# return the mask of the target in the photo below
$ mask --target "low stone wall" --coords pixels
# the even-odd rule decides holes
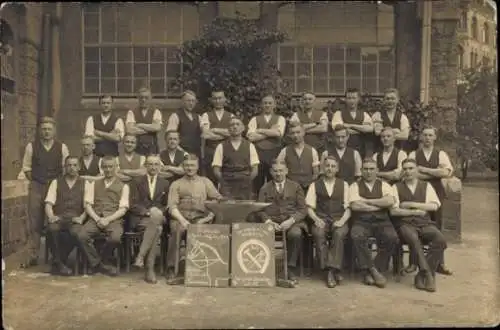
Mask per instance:
[[[10,181],[2,181],[2,216],[1,220],[2,240],[2,256],[4,258],[20,250],[25,244],[27,240],[28,209],[27,205],[28,181],[20,180],[14,180]]]

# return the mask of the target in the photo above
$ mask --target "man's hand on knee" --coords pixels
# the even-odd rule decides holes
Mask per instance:
[[[50,224],[55,223],[59,221],[60,221],[60,217],[56,215],[52,215],[54,216],[48,217],[48,223]]]

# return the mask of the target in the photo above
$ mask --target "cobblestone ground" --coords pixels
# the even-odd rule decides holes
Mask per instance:
[[[320,279],[302,279],[299,287],[295,289],[219,289],[174,287],[168,286],[162,281],[153,286],[145,284],[141,279],[142,274],[134,273],[111,279],[102,276],[65,278],[57,278],[45,275],[43,267],[27,272],[7,269],[4,296],[4,325],[16,329],[120,329],[173,328],[233,328],[332,327],[392,327],[415,326],[470,326],[498,324],[500,307],[498,236],[499,219],[497,182],[466,185],[464,192],[463,243],[451,244],[446,252],[447,264],[455,273],[452,277],[439,276],[437,280],[438,292],[426,293],[412,288],[413,277],[406,277],[399,283],[391,281],[385,289],[364,286],[356,280],[348,280],[345,285],[328,290]]]

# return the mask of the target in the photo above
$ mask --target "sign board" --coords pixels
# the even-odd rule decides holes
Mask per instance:
[[[271,225],[251,223],[237,223],[232,225],[232,236],[231,249],[232,253],[231,260],[231,286],[236,287],[270,287],[275,286],[276,282],[274,248],[275,237],[274,233],[274,229]]]
[[[185,286],[229,287],[229,277],[230,225],[206,224],[198,225],[194,224],[189,226],[187,234],[186,256],[185,277]]]

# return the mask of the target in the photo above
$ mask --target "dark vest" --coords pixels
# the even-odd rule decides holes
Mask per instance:
[[[255,142],[255,145],[258,150],[273,150],[277,149],[281,147],[281,138],[277,137],[268,137],[268,138]],[[277,124],[279,116],[273,113],[268,123],[262,114],[255,117],[256,119],[256,125],[257,129],[271,129],[272,126]]]
[[[150,132],[142,135],[137,135],[137,152],[144,155],[148,153],[159,153],[158,147],[157,132]],[[149,108],[145,116],[143,116],[142,111],[137,107],[134,111],[134,115],[136,123],[153,124],[153,117],[155,110],[154,108]]]
[[[56,202],[54,206],[54,211],[55,215],[68,219],[79,216],[84,212],[84,179],[78,178],[72,188],[69,187],[64,177],[62,177],[57,179],[57,187]]]
[[[139,169],[140,167],[140,161],[141,155],[134,153],[134,156],[133,156],[131,161],[128,161],[124,154],[119,155],[118,159],[119,161],[119,165],[120,169],[132,170]]]
[[[400,203],[411,201],[412,202],[425,203],[426,200],[427,182],[419,180],[415,189],[415,193],[412,193],[405,183],[401,182],[395,183],[398,191],[398,195]],[[431,222],[431,218],[428,213],[427,215],[423,217],[411,216],[413,222],[417,224],[427,224]]]
[[[184,155],[185,153],[180,150],[176,150],[173,163],[170,159],[168,149],[164,149],[160,154],[160,158],[165,165],[178,167],[179,166],[183,163],[184,159]],[[169,179],[171,183],[172,182],[183,176],[181,175],[174,175],[173,177]]]
[[[316,209],[315,211],[318,216],[329,221],[334,221],[338,220],[343,215],[344,211],[344,180],[340,179],[336,179],[334,185],[333,191],[331,196],[329,196],[323,179],[319,179],[315,181],[316,199]]]
[[[363,179],[362,179],[357,182],[359,194],[360,197],[367,199],[377,199],[383,197],[382,186],[382,182],[380,179],[376,179],[372,191],[369,190],[365,183]],[[369,221],[367,222],[380,221],[389,220],[388,210],[383,210],[372,212],[353,212],[355,215],[355,219],[362,221]]]
[[[337,177],[345,180],[348,184],[352,184],[356,180],[355,173],[355,164],[354,149],[347,147],[341,159],[336,148],[333,146],[328,149],[328,155],[331,155],[336,158],[339,166],[339,171],[338,169]]]
[[[222,170],[222,174],[225,179],[238,179],[249,176],[251,171],[250,160],[250,144],[247,140],[243,139],[238,149],[239,150],[235,150],[229,139],[222,143],[223,151]]]
[[[323,150],[325,143],[324,138],[324,134],[316,134],[306,133],[304,139],[305,143],[319,150]],[[310,118],[305,112],[301,111],[297,112],[297,116],[302,124],[319,123],[321,118],[323,114],[323,111],[313,110]]]
[[[351,117],[351,113],[345,108],[341,110],[342,121],[347,124],[363,125],[363,121],[365,118],[365,112],[361,110],[356,110],[356,117],[354,118]],[[354,134],[349,135],[349,139],[347,141],[347,146],[357,150],[358,152],[362,154],[364,153],[365,143],[364,139],[365,135],[364,133],[360,133]]]
[[[112,156],[118,156],[119,152],[118,151],[118,142],[107,140],[101,140],[99,141],[95,141],[95,145],[94,154],[100,157],[107,156],[107,155]],[[118,117],[111,113],[109,118],[105,125],[103,124],[102,119],[100,114],[94,115],[92,116],[95,129],[105,132],[109,133],[114,130],[115,125],[118,119]]]
[[[230,121],[233,115],[230,113],[226,111],[224,111],[223,115],[220,121],[215,114],[215,110],[208,112],[208,117],[210,125],[210,128],[221,128],[228,129],[230,124]],[[215,149],[219,143],[223,142],[223,140],[216,141],[212,140],[207,140],[206,139],[205,144],[206,149],[209,149],[212,153],[216,150]]]
[[[388,159],[386,164],[384,166],[382,151],[377,154],[376,163],[377,161],[377,166],[380,172],[389,172],[394,170],[397,169],[398,165],[398,159],[399,149],[397,148],[393,148],[392,152]]]
[[[180,136],[180,145],[186,152],[194,154],[200,157],[201,143],[201,130],[200,126],[199,115],[195,113],[192,114],[193,118],[192,120],[188,117],[183,109],[178,109],[176,113],[178,117],[179,121],[178,131]]]
[[[296,152],[293,145],[287,146],[286,151],[285,162],[288,168],[288,178],[293,181],[299,183],[303,188],[308,186],[312,182],[313,178],[313,168],[312,163],[313,159],[312,154],[312,147],[306,144],[303,149],[302,153],[299,158]]]
[[[439,154],[440,150],[434,147],[429,160],[426,159],[422,149],[419,148],[415,153],[415,158],[417,165],[430,168],[439,168]],[[445,196],[445,190],[441,182],[441,178],[436,178],[428,181],[432,185],[436,192],[436,193],[442,203]]]
[[[108,216],[112,214],[118,210],[122,192],[124,185],[120,180],[116,179],[114,181],[108,188],[105,188],[104,179],[99,180],[95,181],[94,192],[94,204],[93,208],[98,215]]]
[[[396,112],[392,122],[390,120],[386,112],[381,110],[380,114],[382,122],[383,127],[390,127],[398,129],[401,129],[401,124],[402,112],[398,110],[396,110]],[[400,149],[402,149],[404,144],[404,141],[398,140],[395,141],[395,146]],[[380,148],[384,148],[383,147],[379,138],[379,140]]]
[[[33,152],[32,155],[32,173],[31,171],[32,180],[42,184],[45,184],[58,177],[63,174],[62,161],[62,143],[56,140],[55,139],[50,150],[47,151],[42,145],[41,141],[38,140],[32,143]]]
[[[86,168],[82,157],[81,156],[79,160],[80,164],[80,168],[79,175],[90,176],[97,176],[100,174],[99,163],[100,159],[98,156],[94,155],[90,164],[89,163],[89,168]]]

